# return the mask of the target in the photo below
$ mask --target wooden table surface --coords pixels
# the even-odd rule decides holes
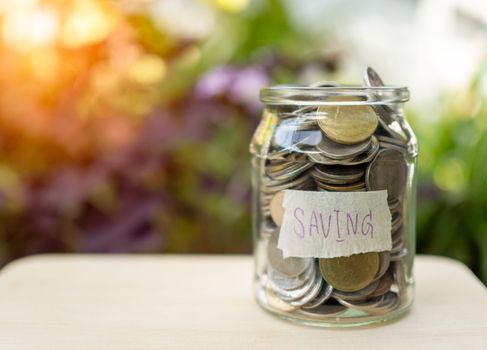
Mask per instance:
[[[47,255],[21,259],[5,267],[0,273],[0,350],[37,349],[41,350],[140,349],[346,349],[487,349],[487,290],[464,265],[449,259],[426,256],[416,257],[416,300],[412,311],[405,317],[391,324],[366,328],[338,330],[310,328],[287,323],[263,311],[255,302],[252,295],[252,261],[250,256],[180,256]]]

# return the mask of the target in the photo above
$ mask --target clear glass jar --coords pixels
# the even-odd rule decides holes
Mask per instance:
[[[266,310],[285,319],[304,324],[326,327],[340,327],[359,326],[391,320],[405,313],[413,302],[413,280],[412,269],[415,252],[416,162],[418,151],[417,141],[404,116],[403,105],[410,97],[406,87],[383,86],[379,87],[343,86],[321,87],[275,86],[261,89],[261,99],[265,105],[262,118],[251,142],[253,201],[253,227],[255,270],[255,296],[259,304]],[[301,238],[315,240],[302,247],[300,240],[293,246],[293,232],[284,228],[292,219],[288,203],[283,198],[305,198],[291,196],[286,192],[309,192],[309,201],[319,206],[327,201],[328,205],[345,193],[351,196],[353,210],[355,195],[360,205],[377,205],[359,196],[384,192],[383,201],[388,218],[373,229],[387,232],[382,238],[389,241],[388,248],[361,247],[360,253],[344,254],[342,248],[347,246],[346,240],[332,256],[313,253],[320,249],[328,253],[335,241],[326,240],[336,216],[336,229],[340,237],[339,210],[329,214],[317,210],[309,220],[302,210],[294,211],[295,219],[303,219],[294,228],[294,233]],[[284,258],[282,246],[291,251],[298,251]],[[321,225],[317,226],[316,215],[320,215]],[[352,237],[349,225],[347,221],[348,237]],[[323,225],[323,217],[328,225],[328,232]],[[362,235],[366,231],[362,219]]]

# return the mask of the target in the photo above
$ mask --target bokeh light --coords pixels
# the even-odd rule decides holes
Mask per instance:
[[[57,33],[59,25],[59,19],[56,11],[52,8],[44,6],[36,6],[23,9],[9,11],[6,15],[3,23],[2,36],[5,43],[23,51],[42,46],[47,46],[53,44],[57,37]]]
[[[419,139],[418,252],[450,256],[464,262],[487,283],[487,237],[484,229],[487,204],[487,30],[487,8],[482,0],[421,1],[353,0],[145,0],[141,1],[67,0],[0,0],[0,249],[0,264],[27,254],[47,252],[164,252],[243,253],[251,251],[250,220],[250,191],[248,143],[260,117],[259,87],[266,84],[329,81],[356,83],[365,64],[375,67],[387,82],[411,87],[411,99],[405,111]]]

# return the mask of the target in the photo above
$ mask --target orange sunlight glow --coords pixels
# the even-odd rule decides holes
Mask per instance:
[[[116,17],[103,8],[96,1],[88,0],[74,2],[63,25],[61,32],[61,41],[63,45],[69,48],[77,48],[86,45],[98,42],[106,38],[115,25]]]

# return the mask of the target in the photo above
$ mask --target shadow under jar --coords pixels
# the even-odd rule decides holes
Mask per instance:
[[[255,132],[250,147],[252,155],[253,227],[255,270],[255,297],[263,308],[280,317],[303,324],[326,327],[348,327],[383,322],[396,318],[408,311],[413,299],[413,283],[412,268],[415,251],[416,161],[418,150],[416,139],[403,114],[403,105],[409,98],[408,88],[391,86],[371,87],[347,86],[320,87],[274,86],[261,89],[261,99],[265,105],[261,121]],[[383,203],[387,216],[385,224],[376,221],[374,231],[385,231],[381,239],[387,248],[378,249],[368,246],[375,238],[364,235],[364,217],[358,219],[359,211],[354,203],[376,206],[364,196],[383,193]],[[339,218],[344,212],[326,211],[329,205],[342,198],[351,199],[352,207],[347,217]],[[319,206],[310,215],[303,210],[291,212],[293,197]],[[349,238],[362,240],[366,243],[350,242]],[[337,245],[336,233],[344,239]],[[358,247],[362,250],[357,253],[349,254]],[[356,233],[361,224],[362,233]],[[327,203],[322,209],[319,203]],[[289,249],[285,255],[283,248]]]

